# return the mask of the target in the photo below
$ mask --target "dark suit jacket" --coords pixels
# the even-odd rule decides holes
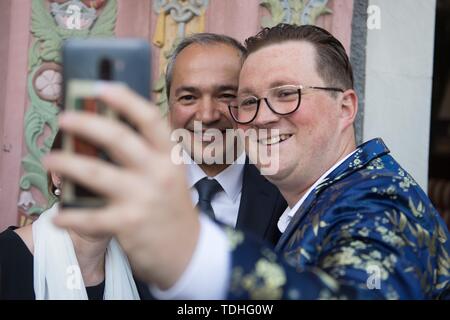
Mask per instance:
[[[269,242],[274,245],[278,240],[281,235],[277,227],[277,223],[279,218],[286,208],[287,204],[285,200],[275,186],[262,176],[255,166],[249,163],[248,157],[244,168],[243,185],[237,223],[236,228],[253,234],[262,239]]]

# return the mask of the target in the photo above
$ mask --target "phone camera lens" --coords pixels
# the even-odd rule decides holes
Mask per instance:
[[[105,81],[112,80],[112,65],[113,65],[111,60],[107,58],[103,58],[100,62],[99,69],[99,78],[102,80],[107,80]]]

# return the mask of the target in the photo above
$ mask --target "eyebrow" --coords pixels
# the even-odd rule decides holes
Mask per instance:
[[[288,85],[297,85],[296,81],[284,80],[279,80],[271,83],[270,88],[273,88]]]
[[[249,88],[244,88],[240,90],[238,90],[238,93],[239,95],[246,94],[254,95],[253,91]]]
[[[215,88],[215,91],[220,91],[218,92],[227,91],[237,91],[238,89],[238,87],[234,85],[222,85]]]
[[[195,93],[199,93],[200,90],[198,88],[191,86],[182,86],[178,88],[177,88],[175,92],[175,96],[179,95],[182,92],[187,91],[185,92]]]
[[[177,88],[175,92],[175,96],[176,96],[183,92],[188,92],[198,94],[202,91],[197,87],[191,86],[182,86],[178,88]],[[213,87],[213,91],[215,92],[232,91],[237,91],[238,89],[238,87],[234,85],[221,85],[219,86]]]
[[[266,90],[277,87],[288,85],[297,85],[298,83],[297,81],[283,80],[277,80],[275,81],[270,83],[270,86]],[[244,88],[241,90],[239,90],[239,94],[249,94],[255,96],[257,96],[256,95],[252,89],[248,88]]]

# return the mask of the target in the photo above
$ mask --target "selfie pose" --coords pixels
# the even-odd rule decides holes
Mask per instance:
[[[357,110],[357,97],[353,87],[352,69],[342,44],[327,31],[311,25],[297,26],[281,24],[267,29],[246,41],[247,53],[240,75],[237,104],[229,107],[238,108],[235,119],[244,128],[277,128],[284,137],[273,137],[272,142],[280,144],[280,164],[278,174],[266,177],[277,186],[287,201],[290,209],[286,214],[287,218],[280,228],[283,233],[274,250],[264,246],[250,236],[239,232],[224,230],[192,208],[184,168],[171,163],[170,130],[149,103],[123,86],[111,85],[98,88],[98,97],[135,125],[139,134],[118,122],[87,114],[65,114],[60,119],[60,126],[67,132],[78,135],[112,152],[119,167],[98,160],[72,155],[55,153],[44,159],[46,167],[72,179],[107,197],[110,201],[106,207],[99,209],[72,209],[54,219],[58,226],[77,229],[92,235],[110,233],[115,234],[129,258],[134,271],[152,287],[165,293],[165,298],[203,298],[216,299],[231,298],[310,299],[328,298],[357,299],[381,298],[388,299],[425,299],[448,298],[450,290],[449,258],[450,252],[450,233],[426,195],[409,174],[396,162],[381,139],[374,139],[356,147],[353,125]],[[113,140],[120,134],[126,144]],[[96,179],[91,179],[88,172],[96,172]],[[122,181],[113,185],[108,181]]]

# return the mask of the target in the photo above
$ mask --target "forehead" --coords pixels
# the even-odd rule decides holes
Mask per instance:
[[[204,86],[208,84],[223,85],[223,82],[232,82],[237,85],[240,69],[242,64],[242,60],[240,52],[229,45],[223,44],[192,44],[180,52],[175,61],[173,72],[172,86],[188,85],[191,86]]]
[[[321,85],[324,83],[316,71],[316,50],[313,44],[303,41],[288,41],[283,43],[273,44],[262,48],[250,54],[244,62],[240,75],[240,91],[245,89],[260,90],[269,88],[275,84],[279,85],[286,84]]]

